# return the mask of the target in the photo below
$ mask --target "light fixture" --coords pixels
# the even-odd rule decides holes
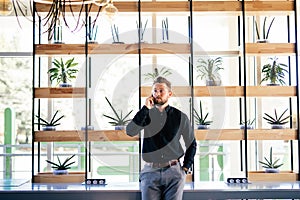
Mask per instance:
[[[92,21],[95,23],[98,17],[99,12],[103,11],[104,15],[111,21],[113,20],[118,12],[118,10],[113,4],[112,0],[30,0],[31,4],[33,2],[41,4],[49,4],[49,9],[44,17],[41,17],[41,20],[45,22],[43,25],[49,28],[44,32],[48,32],[48,39],[51,40],[53,35],[54,30],[57,24],[56,23],[60,15],[66,27],[68,27],[72,32],[78,30],[83,27],[84,27],[85,23],[82,19],[85,15],[80,14],[85,11],[85,6],[88,5],[88,13],[93,5],[100,6],[96,14],[96,19]],[[22,4],[22,0],[0,0],[0,2],[4,2],[0,6],[5,5],[9,2],[11,6],[10,5],[11,10],[15,10],[15,15],[18,16],[17,10],[19,10]],[[75,18],[76,24],[73,28],[69,26],[67,16],[65,12],[72,12],[72,23]],[[25,16],[24,12],[20,13]],[[74,10],[77,6],[76,11]],[[32,6],[30,3],[30,8]]]
[[[113,21],[115,18],[118,12],[117,6],[116,8],[113,4],[113,2],[114,1],[110,0],[109,1],[105,7],[103,7],[103,12],[105,16],[110,20],[108,21]]]
[[[100,6],[102,6],[107,5],[108,1],[109,0],[95,0],[93,1],[95,5]]]
[[[13,7],[12,0],[0,0],[0,15],[5,16],[10,15],[12,12],[13,11]]]

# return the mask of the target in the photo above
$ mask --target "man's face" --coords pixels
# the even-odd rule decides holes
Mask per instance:
[[[168,102],[169,97],[171,97],[172,93],[169,89],[165,83],[157,83],[153,85],[152,89],[152,93],[154,100],[154,104],[162,105]]]

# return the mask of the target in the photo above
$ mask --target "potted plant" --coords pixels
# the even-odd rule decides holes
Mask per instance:
[[[262,67],[263,79],[262,78],[261,83],[269,80],[270,82],[268,85],[272,86],[282,84],[280,85],[285,85],[284,76],[285,76],[285,72],[288,73],[288,71],[283,67],[287,67],[287,65],[282,63],[277,62],[278,58],[276,57],[272,58],[269,58],[271,62],[271,63],[266,64]]]
[[[272,146],[270,149],[270,153],[269,158],[268,160],[265,156],[264,159],[266,161],[259,161],[260,164],[262,164],[262,167],[265,168],[265,172],[268,173],[278,173],[279,171],[279,169],[277,169],[283,165],[283,164],[284,163],[278,164],[279,159],[274,160],[273,157],[272,150]]]
[[[166,18],[162,20],[162,37],[163,43],[169,43],[169,38],[168,23],[168,19],[166,16]]]
[[[221,67],[223,63],[222,57],[218,57],[216,58],[210,58],[206,59],[202,58],[198,59],[198,61],[199,65],[196,66],[198,74],[197,78],[204,79],[206,80],[206,85],[209,86],[216,86],[221,85],[221,80],[219,72],[221,70],[225,68]]]
[[[162,67],[159,71],[157,67],[155,67],[152,73],[150,73],[142,74],[145,76],[145,80],[152,79],[150,80],[155,80],[158,76],[162,76],[164,77],[168,76],[172,74],[171,70],[165,67]]]
[[[56,126],[60,125],[59,121],[65,116],[63,115],[56,119],[56,116],[58,112],[58,109],[53,116],[50,121],[48,121],[44,119],[37,115],[36,116],[40,121],[37,123],[34,124],[42,125],[42,130],[47,131],[54,131],[56,130]]]
[[[270,125],[271,123],[271,128],[274,129],[280,129],[284,128],[284,124],[288,123],[288,119],[290,116],[291,115],[284,117],[284,115],[287,111],[289,109],[287,109],[278,117],[276,109],[274,109],[275,115],[273,118],[270,114],[264,113],[266,115],[262,118],[265,119]]]
[[[112,121],[108,122],[112,125],[115,126],[115,130],[124,130],[125,128],[125,127],[130,120],[131,119],[127,119],[129,115],[130,115],[133,110],[132,110],[127,114],[123,117],[122,110],[120,114],[118,114],[118,113],[115,109],[111,103],[106,96],[105,98],[112,110],[115,115],[115,117],[109,116],[110,115],[103,114],[103,116],[108,118],[112,120]]]
[[[72,168],[69,166],[75,163],[75,161],[71,162],[70,163],[71,159],[76,155],[74,153],[73,155],[65,159],[65,161],[63,163],[61,162],[59,157],[57,155],[58,163],[53,162],[48,160],[45,161],[50,164],[51,164],[53,169],[54,169],[53,174],[55,175],[59,175],[68,174],[68,169]]]
[[[255,121],[255,117],[251,122],[250,119],[245,122],[246,121],[241,121],[240,124],[240,129],[244,129],[246,127],[248,129],[253,129],[254,127],[253,128],[253,124]]]
[[[207,121],[207,118],[209,113],[205,113],[207,114],[203,117],[202,106],[201,100],[200,103],[200,107],[199,114],[195,108],[193,109],[194,111],[195,122],[197,126],[197,129],[208,129],[210,124],[213,122],[211,121]]]
[[[143,23],[141,22],[140,24],[141,28],[139,28],[139,24],[137,20],[136,23],[138,32],[138,36],[139,35],[141,36],[139,38],[141,43],[142,43],[146,42],[144,40],[144,35],[146,27],[147,27],[148,19],[147,19],[143,28]]]
[[[111,26],[111,32],[113,40],[113,44],[124,44],[124,42],[121,42],[119,38],[119,31],[118,27],[114,24],[112,25]]]
[[[61,24],[61,20],[59,19],[57,19],[57,20],[54,26],[55,26],[53,30],[53,43],[56,44],[63,44],[62,35],[62,31],[63,29]],[[51,34],[51,32],[48,33]]]
[[[96,39],[97,41],[98,28],[98,24],[97,26],[95,22],[96,21],[92,22],[91,16],[89,16],[88,21],[89,22],[88,25],[88,42],[91,43],[97,43],[97,42]]]
[[[76,78],[76,74],[78,71],[78,69],[75,69],[73,68],[79,64],[75,62],[74,61],[75,58],[74,57],[70,59],[68,59],[65,63],[61,57],[60,60],[54,59],[54,61],[52,63],[55,65],[47,71],[50,75],[50,79],[51,83],[56,80],[57,84],[60,84],[60,87],[71,87],[72,85],[67,82],[69,81]]]
[[[257,36],[257,42],[260,43],[266,43],[268,42],[268,38],[269,36],[270,30],[275,19],[275,17],[273,17],[268,27],[267,27],[266,23],[267,19],[267,17],[264,17],[263,26],[263,31],[262,36],[261,38],[260,32],[259,30],[257,21],[255,21],[256,32]]]

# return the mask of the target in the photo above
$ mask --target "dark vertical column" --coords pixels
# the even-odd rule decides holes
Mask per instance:
[[[244,94],[244,120],[246,123],[247,119],[247,97],[247,91],[246,86],[247,82],[246,69],[247,68],[246,63],[246,47],[245,49],[246,40],[245,35],[246,37],[246,26],[245,5],[245,1],[243,0],[241,1],[242,5],[242,19],[243,23],[242,30],[242,47],[243,45],[242,52],[243,58],[242,58],[244,70],[243,78],[244,80],[244,84],[243,82],[244,88],[243,90]],[[245,128],[244,131],[245,150],[244,153],[245,151],[245,177],[248,177],[248,149],[247,132],[247,128]],[[240,161],[243,162],[243,160]]]

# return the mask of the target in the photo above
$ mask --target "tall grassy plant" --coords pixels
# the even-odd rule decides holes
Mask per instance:
[[[74,57],[70,59],[68,59],[65,63],[61,57],[58,61],[58,59],[54,59],[53,63],[54,67],[50,68],[48,71],[48,72],[50,75],[50,79],[51,83],[56,80],[57,84],[61,83],[66,83],[71,80],[76,78],[76,74],[78,71],[78,69],[73,68],[79,64],[75,62],[74,61],[75,58]]]
[[[273,17],[268,27],[267,28],[266,20],[267,22],[267,17],[264,17],[263,25],[262,29],[263,27],[262,33],[262,37],[261,37],[257,21],[255,21],[255,24],[256,32],[258,40],[266,40],[268,39],[271,28],[275,19],[275,17]]]

